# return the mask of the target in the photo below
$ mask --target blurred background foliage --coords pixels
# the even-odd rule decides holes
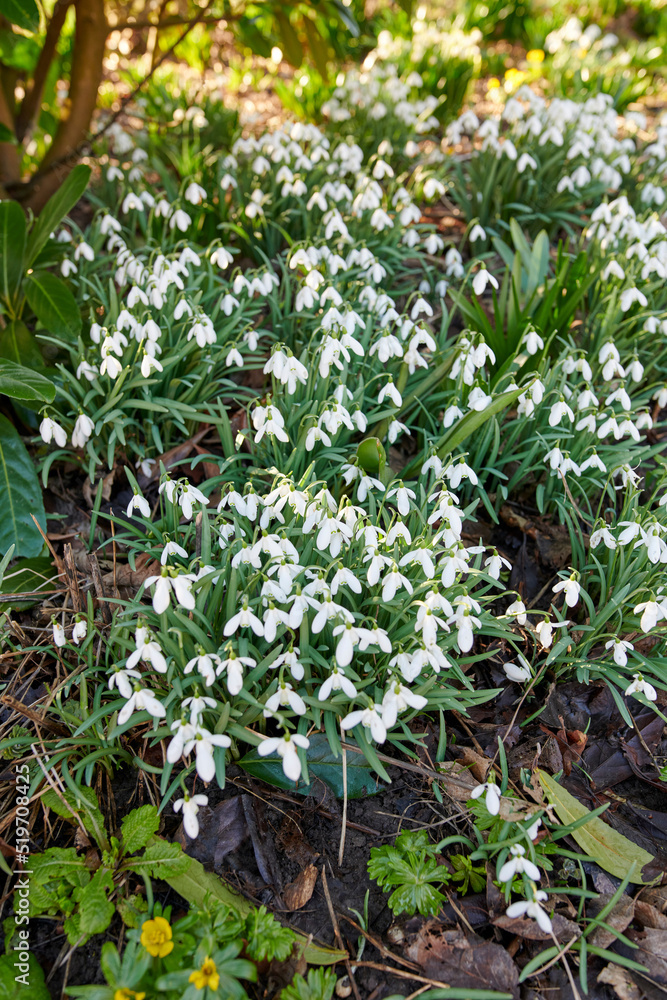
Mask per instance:
[[[91,151],[90,136],[109,126],[111,116],[126,108],[145,124],[149,135],[164,140],[168,133],[193,131],[194,114],[207,123],[196,139],[201,146],[225,145],[237,127],[237,116],[252,92],[256,118],[264,113],[255,98],[258,93],[276,101],[282,112],[318,122],[331,101],[340,98],[345,69],[355,66],[363,73],[380,66],[404,79],[416,72],[422,81],[411,88],[411,99],[437,98],[435,115],[442,123],[457,114],[466,96],[502,87],[509,93],[525,80],[563,96],[601,92],[611,94],[619,111],[662,88],[667,34],[667,0],[448,0],[442,3],[418,3],[411,0],[267,0],[258,4],[241,0],[129,0],[44,0],[0,0],[0,182],[5,193],[38,210],[78,157]],[[340,125],[342,132],[358,128],[363,108],[350,126]],[[252,126],[253,111],[247,107],[244,121]]]

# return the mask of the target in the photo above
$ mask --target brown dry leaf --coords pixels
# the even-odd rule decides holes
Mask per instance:
[[[478,783],[486,782],[489,770],[492,766],[492,761],[488,758],[481,755],[469,747],[465,747],[462,754],[458,759],[458,763],[468,768],[472,775],[477,779]]]
[[[617,935],[612,932],[612,930],[623,933],[632,922],[635,912],[635,900],[626,894],[623,894],[605,919],[605,923],[612,929],[608,930],[601,926],[595,929],[589,940],[589,944],[602,949],[606,949],[617,939]],[[594,918],[609,902],[612,897],[608,894],[602,893],[595,900],[591,900],[588,907],[588,914]]]
[[[534,920],[527,918],[512,918],[502,915],[492,921],[493,925],[527,940],[542,941],[552,941],[551,935],[542,931]],[[580,936],[581,931],[578,925],[559,914],[554,914],[552,918],[553,931],[558,941],[562,943],[568,942],[574,937]]]
[[[283,894],[283,898],[287,911],[294,911],[300,909],[309,902],[313,894],[314,889],[318,874],[318,870],[314,864],[311,864],[301,872],[294,881],[288,884],[285,888]]]
[[[654,906],[638,898],[635,902],[635,918],[645,927],[657,929],[667,929],[667,916]]]
[[[439,921],[431,920],[424,923],[414,939],[405,949],[405,956],[419,965],[427,977],[452,987],[464,989],[491,989],[511,993],[516,999],[519,995],[518,971],[506,949],[494,943],[485,941],[475,935],[466,936],[460,929],[444,931]]]
[[[639,897],[642,902],[648,903],[654,907],[663,914],[667,914],[667,885],[647,887],[641,890]]]
[[[600,973],[597,978],[597,982],[611,986],[619,999],[620,1000],[641,1000],[642,993],[635,983],[631,979],[628,971],[617,965],[609,963]]]
[[[625,949],[629,958],[647,967],[649,977],[658,984],[663,985],[667,984],[667,930],[661,929],[646,928],[642,931],[628,931],[627,935],[637,946],[636,950]]]
[[[98,487],[96,482],[94,485],[88,477],[84,482],[82,491],[85,501],[91,510],[95,504],[95,495]],[[115,466],[102,480],[102,500],[107,503],[111,497],[111,493],[115,475]]]
[[[442,773],[441,784],[445,792],[455,801],[466,802],[470,799],[470,793],[479,783],[473,776],[467,768],[463,767],[457,762],[450,761],[439,764]]]

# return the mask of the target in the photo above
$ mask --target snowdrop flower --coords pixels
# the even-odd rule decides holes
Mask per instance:
[[[131,517],[135,509],[138,509],[141,514],[146,518],[150,518],[151,510],[149,503],[142,495],[137,492],[135,492],[128,504],[126,511],[126,516]]]
[[[529,355],[534,356],[538,351],[544,349],[544,342],[535,329],[531,325],[525,333],[522,339],[522,343]]]
[[[222,673],[226,673],[227,685],[230,694],[235,695],[239,693],[243,686],[243,668],[251,669],[256,666],[256,662],[253,658],[244,656],[237,656],[232,648],[226,660],[221,660],[215,672],[219,677]]]
[[[183,753],[186,757],[194,747],[196,755],[196,769],[199,776],[204,782],[211,782],[215,776],[215,764],[213,753],[216,747],[228,749],[231,745],[231,739],[224,734],[212,734],[207,730],[197,726],[190,740],[184,745]]]
[[[493,400],[492,396],[486,393],[482,387],[478,386],[472,389],[468,398],[468,405],[469,409],[480,412],[487,408]]]
[[[62,648],[67,642],[64,629],[62,625],[52,618],[52,627],[53,641],[58,648]]]
[[[486,232],[479,223],[475,224],[470,232],[469,237],[470,242],[473,243],[479,240],[486,240]]]
[[[475,275],[472,282],[473,290],[477,296],[481,296],[484,292],[489,283],[494,289],[498,289],[499,285],[497,279],[485,268],[481,268]]]
[[[488,574],[495,580],[499,580],[503,566],[510,571],[513,568],[511,562],[504,557],[500,556],[498,552],[494,550],[491,556],[486,559],[484,564],[487,569]]]
[[[148,662],[158,672],[163,673],[167,672],[167,662],[159,645],[148,628],[143,625],[139,624],[135,631],[135,649],[129,656],[126,663],[126,669],[131,670],[141,661]]]
[[[307,710],[306,705],[302,698],[294,691],[291,684],[287,682],[281,682],[276,692],[267,699],[263,713],[265,718],[271,717],[282,707],[288,706],[296,715],[304,715]]]
[[[352,700],[356,697],[357,693],[355,686],[345,675],[344,671],[335,664],[332,672],[321,686],[316,696],[319,701],[326,701],[332,693],[341,690],[348,698]]]
[[[414,491],[404,486],[401,480],[399,486],[391,489],[387,494],[388,499],[396,495],[396,505],[399,512],[404,518],[408,516],[410,509],[410,499],[416,500],[416,495]]]
[[[410,708],[420,710],[428,705],[428,699],[413,692],[398,680],[394,680],[385,693],[382,702],[382,720],[387,731],[395,725],[398,714]]]
[[[641,674],[637,673],[633,675],[633,681],[627,688],[625,692],[626,696],[631,695],[643,694],[648,701],[657,701],[657,690],[648,682],[644,680]]]
[[[606,548],[612,550],[617,547],[617,543],[606,524],[603,524],[594,530],[590,536],[590,548],[596,548],[602,541]]]
[[[87,621],[84,619],[77,616],[72,632],[72,640],[77,646],[87,636]]]
[[[342,719],[340,725],[342,730],[354,729],[357,725],[361,724],[365,729],[369,730],[373,740],[381,744],[385,742],[387,734],[385,725],[382,716],[382,706],[377,704],[370,704],[368,708],[361,710],[356,710],[350,713]]]
[[[248,598],[244,595],[241,609],[226,624],[224,630],[224,636],[230,636],[235,633],[241,628],[250,627],[255,634],[260,637],[264,635],[264,626],[258,617],[249,609]]]
[[[526,607],[523,601],[519,597],[518,599],[508,606],[506,613],[508,615],[515,616],[516,620],[519,625],[525,625],[527,620]]]
[[[261,742],[257,749],[260,756],[264,757],[276,751],[282,759],[283,770],[287,778],[293,781],[297,781],[301,774],[301,763],[298,753],[298,748],[307,749],[310,744],[306,737],[297,733],[286,734],[282,737],[267,738]]]
[[[522,655],[518,653],[519,665],[512,662],[507,662],[503,664],[503,669],[509,680],[517,683],[521,683],[530,679],[531,675],[530,666]]]
[[[208,797],[203,794],[197,794],[190,796],[186,793],[185,797],[174,801],[173,808],[175,812],[182,811],[184,830],[191,839],[195,839],[198,835],[199,831],[199,823],[197,816],[200,807],[208,805]]]
[[[563,416],[567,416],[571,423],[574,421],[574,413],[562,396],[561,396],[560,400],[553,404],[550,411],[549,420],[549,425],[553,427],[557,426],[561,421]]]
[[[157,614],[161,614],[169,607],[172,590],[178,604],[188,610],[194,610],[195,604],[195,598],[192,592],[192,585],[195,580],[194,575],[183,573],[177,574],[172,570],[173,575],[169,576],[169,568],[164,566],[161,574],[148,577],[145,582],[145,586],[154,586],[153,597],[153,609]]]
[[[118,359],[111,354],[107,354],[103,359],[100,369],[100,375],[108,374],[113,381],[122,371],[124,369]]]
[[[217,701],[213,698],[199,695],[185,699],[182,703],[182,708],[190,710],[190,725],[194,727],[198,724],[202,712],[208,708],[212,709],[217,706]]]
[[[378,396],[378,404],[381,404],[387,395],[396,407],[402,406],[402,397],[391,378],[380,390]]]
[[[72,446],[75,448],[83,448],[91,436],[94,430],[94,421],[84,414],[80,414],[75,423],[72,435]]]
[[[571,608],[575,607],[578,602],[581,590],[581,586],[578,580],[578,573],[574,572],[567,580],[562,580],[552,588],[553,593],[557,594],[564,590],[566,605]]]
[[[187,482],[183,482],[181,486],[178,501],[186,520],[191,520],[193,513],[193,502],[201,503],[207,506],[210,501],[201,491]]]
[[[120,712],[118,716],[118,725],[124,725],[130,718],[135,711],[145,710],[154,718],[163,718],[167,715],[164,707],[152,691],[146,688],[142,688],[136,685],[133,692]]]
[[[620,307],[622,312],[627,312],[636,301],[643,307],[647,307],[648,303],[646,296],[638,289],[633,287],[625,290],[621,293],[620,300]]]
[[[501,791],[494,781],[488,781],[475,787],[470,794],[471,798],[476,800],[485,794],[485,804],[489,813],[494,816],[499,814],[501,797]]]
[[[176,228],[181,232],[185,233],[191,224],[192,220],[190,216],[186,212],[181,209],[176,209],[171,216],[168,224],[170,229],[172,230]]]
[[[509,906],[506,911],[506,915],[512,919],[527,916],[535,920],[540,928],[544,933],[551,934],[553,929],[551,920],[540,904],[548,899],[548,894],[541,890],[534,891],[534,899],[518,901]]]
[[[636,615],[642,612],[640,623],[643,632],[648,633],[657,623],[661,619],[665,616],[662,607],[654,600],[650,600],[636,605],[634,609],[634,614]]]
[[[183,197],[192,205],[200,205],[207,197],[207,192],[201,186],[194,182],[191,182],[185,190]]]
[[[186,675],[190,673],[196,668],[197,671],[204,680],[206,686],[209,687],[214,683],[216,675],[216,670],[220,667],[221,661],[220,657],[216,654],[208,653],[200,646],[197,655],[189,660],[183,670]]]
[[[187,559],[188,555],[187,551],[177,543],[173,541],[168,541],[163,548],[160,559],[161,565],[165,566],[170,556],[177,555],[183,558]]]
[[[67,435],[65,430],[59,424],[49,417],[44,417],[40,424],[40,434],[43,441],[47,444],[54,440],[57,446],[62,448],[66,447],[67,441]]]
[[[531,860],[525,857],[525,848],[518,844],[510,848],[511,859],[505,862],[498,874],[498,878],[500,882],[511,882],[516,875],[525,873],[530,880],[534,882],[539,881],[541,876],[538,868]]]
[[[605,649],[612,649],[614,662],[619,666],[626,666],[628,659],[627,652],[635,649],[631,642],[614,637],[605,644]]]

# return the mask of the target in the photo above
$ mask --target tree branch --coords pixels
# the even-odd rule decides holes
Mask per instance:
[[[38,59],[33,78],[32,86],[23,99],[16,121],[16,133],[18,141],[21,142],[33,125],[35,120],[38,115],[44,88],[49,70],[57,51],[57,46],[66,17],[73,0],[57,0],[46,33],[45,40]]]
[[[0,143],[0,185],[4,187],[20,180],[21,173],[19,153],[17,147],[11,142]],[[0,85],[0,123],[4,125],[14,134],[15,126],[13,113],[6,99],[4,90]]]

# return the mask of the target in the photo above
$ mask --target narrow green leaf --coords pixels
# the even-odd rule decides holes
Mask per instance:
[[[14,543],[16,556],[34,557],[40,555],[43,545],[43,539],[32,519],[33,513],[42,529],[46,529],[46,519],[40,487],[32,460],[16,430],[5,416],[0,415],[0,505],[3,515],[0,519],[0,554],[4,554]]]
[[[76,338],[82,327],[82,319],[76,300],[68,287],[61,279],[47,271],[29,273],[25,283],[26,297],[31,307],[46,330],[56,336]]]
[[[572,836],[589,857],[593,858],[603,869],[620,878],[629,877],[629,881],[638,884],[653,884],[660,880],[659,876],[655,879],[642,878],[642,868],[655,861],[652,855],[616,831],[597,817],[591,817],[587,822],[573,830]],[[589,815],[589,810],[556,782],[544,770],[538,770],[538,777],[548,799],[553,806],[561,822],[566,826]],[[628,876],[628,871],[634,862],[634,873]]]
[[[27,244],[26,267],[31,266],[42,248],[62,220],[76,204],[86,189],[91,173],[91,167],[81,164],[75,167],[64,182],[49,200],[42,210],[31,231]]]
[[[0,393],[15,399],[34,401],[52,402],[55,396],[55,386],[49,379],[25,366],[0,358]]]
[[[0,201],[0,295],[6,303],[11,303],[17,295],[23,273],[23,267],[26,233],[26,219],[23,211],[16,201]]]

